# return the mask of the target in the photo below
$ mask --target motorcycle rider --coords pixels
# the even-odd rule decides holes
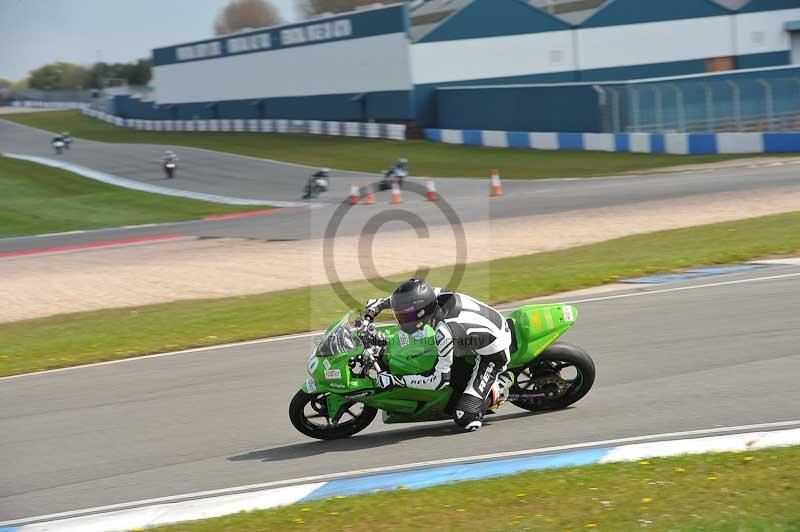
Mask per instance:
[[[310,176],[305,189],[305,194],[304,198],[316,197],[321,192],[327,191],[329,184],[329,174],[330,170],[327,168],[320,168],[318,171]]]
[[[62,149],[66,146],[66,143],[63,136],[60,134],[54,137],[51,141],[52,145],[58,154],[61,154]]]
[[[63,132],[61,135],[62,140],[64,144],[65,149],[69,150],[72,142],[73,142],[73,140],[69,132]]]
[[[404,176],[404,177],[408,175],[408,159],[402,156],[397,162],[394,167],[398,174]]]
[[[168,178],[172,178],[174,174],[174,170],[170,170],[165,166],[170,163],[177,164],[178,160],[177,155],[173,151],[169,150],[165,150],[164,155],[162,158],[162,166],[167,174]]]
[[[455,350],[476,354],[475,366],[455,404],[452,419],[468,432],[481,428],[484,412],[496,409],[507,397],[514,380],[513,372],[505,372],[510,359],[511,332],[505,318],[495,309],[467,295],[435,288],[422,279],[410,279],[399,286],[390,297],[367,301],[365,315],[373,320],[381,311],[391,308],[403,332],[413,334],[423,330],[427,323],[434,328],[438,359],[435,365],[427,374],[396,376],[386,371],[377,374],[378,385],[382,388],[397,386],[421,389],[439,389],[450,384]]]

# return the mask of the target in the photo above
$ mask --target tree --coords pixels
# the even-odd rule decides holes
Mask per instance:
[[[58,62],[43,66],[32,71],[28,78],[28,85],[30,88],[43,90],[77,90],[87,87],[89,82],[89,72],[84,68],[74,64],[63,62]]]
[[[151,80],[151,61],[148,59],[141,59],[131,63],[117,63],[109,64],[101,62],[94,64],[89,70],[89,79],[88,86],[92,88],[104,88],[109,79],[123,79],[130,85],[145,85]]]
[[[398,0],[296,0],[300,11],[303,15],[310,18],[325,13],[337,13],[351,11],[359,7],[375,4],[388,4],[397,3]]]
[[[277,8],[267,0],[232,0],[229,4],[220,10],[215,20],[214,31],[217,36],[228,34],[248,28],[256,28],[280,24],[283,20]]]

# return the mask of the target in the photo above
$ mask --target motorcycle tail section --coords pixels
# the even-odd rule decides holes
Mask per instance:
[[[578,312],[575,306],[564,304],[549,304],[547,305],[527,305],[519,308],[509,315],[509,321],[513,323],[514,342],[512,344],[511,367],[523,365],[538,355],[554,341],[566,332],[577,320]]]

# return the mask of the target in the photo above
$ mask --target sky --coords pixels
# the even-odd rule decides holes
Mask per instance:
[[[57,60],[87,65],[101,60],[108,63],[129,61],[150,56],[152,48],[208,38],[213,35],[213,20],[218,12],[229,0],[0,0],[0,78],[18,81],[24,79],[30,70]],[[296,20],[295,0],[272,0],[286,20]]]

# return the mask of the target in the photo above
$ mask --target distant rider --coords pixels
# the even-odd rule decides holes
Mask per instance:
[[[388,372],[379,373],[377,379],[381,389],[396,386],[433,390],[449,385],[451,381],[451,369],[455,350],[461,355],[471,353],[476,355],[475,367],[464,388],[457,400],[453,414],[454,421],[468,432],[481,428],[484,413],[497,407],[507,396],[514,377],[511,372],[504,373],[510,360],[511,331],[503,315],[495,309],[467,295],[435,288],[422,279],[410,279],[399,286],[389,298],[368,300],[365,315],[373,320],[381,311],[391,308],[398,323],[405,333],[412,334],[422,331],[427,323],[435,330],[435,341],[438,357],[434,368],[426,374],[395,376]]]
[[[310,176],[305,189],[305,194],[304,198],[316,198],[320,192],[327,191],[329,186],[329,176],[330,170],[327,168],[322,168]]]
[[[395,165],[394,169],[400,176],[404,177],[408,176],[408,159],[403,157],[399,159]]]
[[[178,159],[177,155],[172,151],[167,149],[164,153],[162,160],[162,164],[173,163],[177,163]]]
[[[61,135],[62,140],[64,144],[65,149],[70,149],[73,140],[69,132],[63,132]]]

